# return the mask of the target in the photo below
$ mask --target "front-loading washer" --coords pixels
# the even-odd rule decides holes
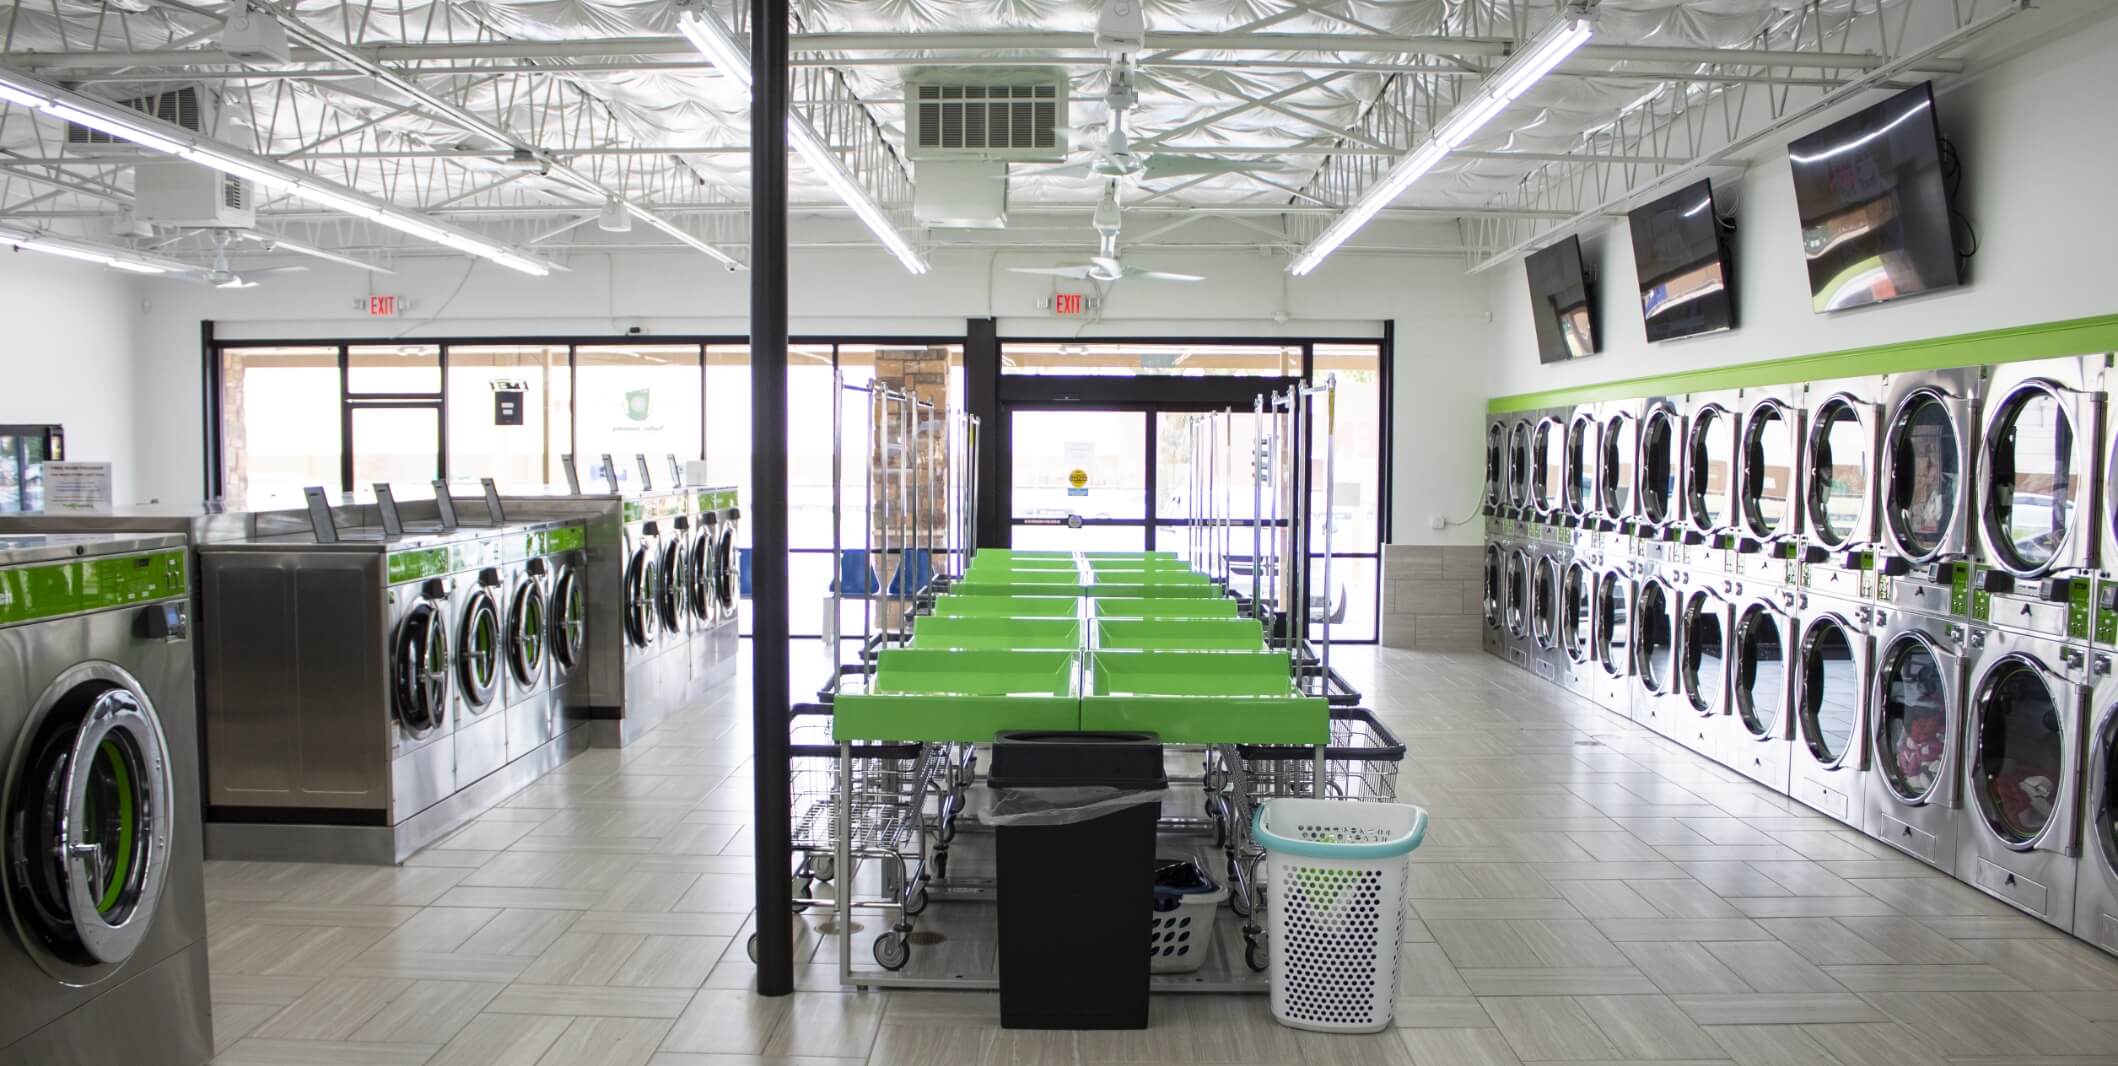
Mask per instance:
[[[1866,600],[1873,596],[1873,552],[1876,542],[1878,486],[1877,455],[1880,439],[1879,376],[1811,382],[1806,389],[1802,464],[1805,541],[1802,575],[1806,587],[1827,596]]]
[[[1963,746],[1964,661],[1965,624],[1958,618],[1879,607],[1875,627],[1875,670],[1868,715],[1871,762],[1862,828],[1871,836],[1943,872],[1954,873],[1962,815],[1960,770]]]
[[[1691,713],[1677,676],[1680,668],[1680,613],[1682,598],[1681,567],[1639,560],[1633,603],[1632,685],[1628,712],[1632,720],[1666,736]]]
[[[1737,453],[1736,551],[1729,568],[1747,584],[1796,585],[1800,556],[1803,499],[1801,467],[1806,416],[1801,385],[1748,388],[1741,393],[1741,419]]]
[[[1799,624],[1796,608],[1798,592],[1790,586],[1748,586],[1732,603],[1731,656],[1729,714],[1719,721],[1716,760],[1780,795],[1788,794],[1790,765],[1795,732],[1793,707]]]
[[[2099,651],[2091,700],[2086,762],[2084,769],[2083,839],[2076,883],[2073,934],[2106,951],[2118,955],[2118,673],[2109,651]]]
[[[1965,811],[1958,838],[1957,878],[2064,931],[2073,928],[2080,848],[2082,778],[2091,672],[2087,645],[2030,633],[1974,625],[1966,631],[1967,688],[1962,785]]]
[[[1872,655],[1872,606],[1863,602],[1806,593],[1797,599],[1798,634],[1793,695],[1794,733],[1789,772],[1789,796],[1849,826],[1860,827],[1869,763],[1866,723]]]
[[[1881,407],[1885,418],[1880,456],[1880,506],[1881,556],[1877,563],[1876,597],[1880,603],[1929,614],[1969,615],[1970,566],[1976,550],[1978,404],[1984,373],[1981,367],[1893,374],[1885,378]]]
[[[1646,400],[1641,415],[1634,486],[1636,490],[1635,551],[1644,558],[1673,562],[1683,561],[1682,535],[1684,526],[1682,471],[1685,433],[1683,416],[1675,399],[1663,397]]]
[[[1719,572],[1692,570],[1678,587],[1681,598],[1678,613],[1678,688],[1682,699],[1679,715],[1651,726],[1686,747],[1711,759],[1717,756],[1723,723],[1728,716],[1732,662],[1731,637],[1734,627],[1733,581]]]
[[[509,574],[496,557],[477,561],[487,563],[460,574],[451,606],[455,627],[455,787],[459,790],[481,780],[506,764],[505,706],[508,669],[506,607]],[[498,540],[465,544],[464,551],[498,547]]]
[[[1978,532],[1981,568],[1970,602],[1973,621],[2071,639],[2088,640],[2093,574],[2099,564],[2099,480],[2104,399],[2100,390],[2103,370],[2101,357],[2072,357],[1995,366],[1987,387],[1980,438]]]
[[[1682,455],[1682,503],[1687,563],[1698,570],[1724,573],[1732,569],[1738,520],[1738,451],[1741,433],[1741,397],[1735,392],[1696,393],[1687,398],[1684,445]]]
[[[1621,558],[1608,561],[1594,570],[1592,638],[1594,666],[1591,698],[1610,712],[1630,717],[1635,674],[1633,659],[1635,584],[1631,575],[1631,559]]]

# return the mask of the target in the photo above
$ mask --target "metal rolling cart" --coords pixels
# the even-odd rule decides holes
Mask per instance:
[[[1336,375],[1316,385],[1294,385],[1257,397],[1252,411],[1261,435],[1254,461],[1250,596],[1236,595],[1245,612],[1263,622],[1274,645],[1293,655],[1302,689],[1337,706],[1357,706],[1363,697],[1331,664],[1333,629],[1331,606],[1335,499]],[[1316,553],[1310,551],[1316,450],[1322,450],[1324,533],[1321,575],[1326,598],[1319,640],[1311,641],[1307,631],[1312,610],[1310,577]]]

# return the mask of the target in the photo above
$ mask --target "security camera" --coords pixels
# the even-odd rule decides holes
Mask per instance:
[[[724,263],[724,271],[731,273],[737,272],[740,269],[738,264],[733,262]]]

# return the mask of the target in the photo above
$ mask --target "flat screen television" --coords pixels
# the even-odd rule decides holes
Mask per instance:
[[[1710,181],[1703,180],[1633,211],[1628,215],[1647,341],[1655,342],[1731,329],[1736,323],[1731,257],[1725,229],[1719,219]]]
[[[1541,363],[1550,364],[1591,355],[1599,351],[1594,292],[1584,270],[1579,238],[1570,235],[1556,244],[1528,255],[1526,265],[1535,329]]]
[[[1823,313],[1868,305],[1961,284],[1961,269],[1952,234],[1949,202],[1931,82],[1910,89],[1789,144],[1789,152],[1814,311]]]

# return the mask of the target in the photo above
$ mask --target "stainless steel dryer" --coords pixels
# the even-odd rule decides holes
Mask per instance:
[[[1559,683],[1564,654],[1560,648],[1563,574],[1571,562],[1571,551],[1565,546],[1550,540],[1534,542],[1530,563],[1531,669],[1547,681]]]
[[[1632,684],[1629,713],[1632,720],[1666,736],[1676,730],[1691,714],[1679,681],[1680,653],[1681,568],[1641,561],[1638,566],[1633,605]]]
[[[1738,525],[1738,451],[1741,432],[1741,396],[1736,393],[1696,393],[1687,399],[1682,467],[1682,503],[1688,564],[1706,571],[1724,573],[1733,569],[1735,538]]]
[[[168,535],[52,535],[0,536],[0,781],[0,898],[9,937],[0,937],[0,1065],[19,1066],[134,1062],[194,1066],[212,1057],[189,591],[189,564],[184,537]]]
[[[1509,662],[1523,669],[1530,669],[1532,664],[1531,606],[1532,557],[1526,542],[1517,541],[1508,545],[1503,560],[1503,592],[1502,609],[1504,653]]]
[[[2076,883],[2073,934],[2108,952],[2118,954],[2118,663],[2113,663],[2111,652],[2099,651],[2090,708],[2091,717],[2084,777],[2083,841]]]
[[[1730,712],[1720,723],[1716,758],[1724,765],[1784,796],[1788,791],[1794,732],[1795,657],[1798,641],[1797,590],[1787,586],[1761,585],[1747,588],[1732,604],[1734,622],[1731,641]]]
[[[1955,871],[1958,830],[1961,822],[1960,773],[1963,743],[1964,623],[1943,616],[1881,608],[1876,621],[1876,666],[1869,707],[1869,744],[1873,756],[1862,829],[1874,837],[1948,874]]]
[[[1504,607],[1506,596],[1506,582],[1505,571],[1508,557],[1512,550],[1512,539],[1490,535],[1483,548],[1481,604],[1482,625],[1482,647],[1489,654],[1505,658],[1507,653]]]
[[[1592,639],[1594,664],[1592,699],[1611,712],[1630,717],[1634,675],[1633,652],[1635,585],[1630,573],[1631,560],[1622,558],[1604,564],[1594,570]]]
[[[1566,446],[1568,410],[1548,410],[1538,413],[1531,432],[1531,486],[1530,505],[1533,520],[1548,525],[1559,525],[1565,512]]]
[[[1570,691],[1592,700],[1597,696],[1600,669],[1596,660],[1595,624],[1596,618],[1595,593],[1601,553],[1589,550],[1577,550],[1560,575],[1558,641],[1561,655],[1554,661],[1559,683]]]
[[[1730,567],[1746,584],[1792,585],[1797,583],[1803,502],[1801,463],[1806,418],[1801,385],[1744,389],[1741,395],[1741,420],[1737,464],[1736,552]]]
[[[1790,760],[1789,796],[1856,829],[1860,826],[1869,764],[1867,714],[1872,656],[1872,606],[1863,602],[1808,594],[1798,600],[1799,635],[1793,696],[1795,739]]]
[[[1601,551],[1605,546],[1601,535],[1604,531],[1598,487],[1601,436],[1603,425],[1598,406],[1584,405],[1572,411],[1566,424],[1563,472],[1563,511],[1569,525],[1590,534],[1589,545]]]
[[[1508,461],[1510,420],[1505,416],[1492,416],[1489,420],[1485,438],[1483,512],[1487,517],[1497,516],[1507,504],[1508,481],[1506,471]]]
[[[1973,886],[2065,931],[2073,927],[2080,851],[2082,786],[2090,683],[2089,650],[2083,645],[2034,634],[1971,626],[1966,641],[1967,690],[1963,776],[1965,815],[1960,829],[1956,875]]]
[[[1806,392],[1805,439],[1802,458],[1806,542],[1803,575],[1808,587],[1825,595],[1865,600],[1873,595],[1872,553],[1878,539],[1877,520],[1879,484],[1877,457],[1880,438],[1879,377],[1810,382]]]
[[[1682,534],[1684,529],[1683,487],[1684,419],[1675,399],[1653,398],[1646,400],[1641,419],[1635,476],[1636,501],[1635,550],[1645,558],[1681,562],[1683,558]]]
[[[1597,504],[1607,532],[1628,541],[1639,515],[1638,496],[1638,467],[1642,405],[1637,401],[1614,401],[1600,405],[1597,412],[1602,426],[1598,437],[1596,484]]]
[[[1516,415],[1509,421],[1506,469],[1507,506],[1511,517],[1525,520],[1531,515],[1532,487],[1532,438],[1536,415]]]
[[[1684,746],[1710,758],[1716,757],[1729,707],[1732,660],[1731,637],[1735,624],[1732,580],[1717,572],[1692,570],[1678,587],[1681,598],[1678,614],[1678,689],[1683,701],[1679,713],[1653,726]]]
[[[1881,510],[1882,554],[1877,564],[1877,600],[1902,609],[1960,616],[1968,615],[1970,566],[1977,550],[1977,497],[1973,472],[1977,463],[1978,403],[1984,368],[1974,367],[1886,376],[1882,398],[1885,417],[1881,454]]]
[[[1978,534],[1983,560],[1971,601],[1973,620],[2047,635],[2088,639],[2092,577],[2099,563],[2098,472],[2103,422],[2102,359],[2093,356],[2003,364],[1994,368],[1987,389],[1980,448]]]

